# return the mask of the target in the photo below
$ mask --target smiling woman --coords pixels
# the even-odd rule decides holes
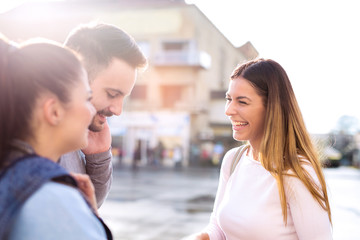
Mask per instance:
[[[277,62],[267,59],[259,59],[242,64],[234,70],[229,86],[225,111],[233,126],[233,139],[240,141],[244,140],[249,141],[247,145],[230,150],[225,156],[222,164],[218,190],[209,226],[194,239],[200,240],[216,239],[223,240],[249,239],[256,240],[267,239],[271,240],[326,239],[332,239],[331,232],[331,214],[325,182],[320,163],[304,124],[290,81],[285,71]]]
[[[225,110],[226,115],[228,116],[233,126],[233,139],[240,141],[245,140],[249,140],[254,147],[259,148],[263,134],[264,130],[264,126],[266,110],[263,99],[256,91],[256,90],[249,81],[241,77],[236,80],[230,81],[229,90],[227,93],[227,100]]]

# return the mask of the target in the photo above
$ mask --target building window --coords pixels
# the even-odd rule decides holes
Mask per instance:
[[[178,85],[164,85],[166,86],[161,86],[161,92],[163,107],[166,108],[173,108],[177,102],[181,100],[181,96],[183,87]]]
[[[214,100],[215,99],[225,99],[226,95],[226,90],[214,90],[210,92],[210,99]]]
[[[189,50],[189,41],[163,41],[162,44],[162,50],[165,51],[185,51]]]
[[[225,50],[222,48],[220,49],[219,66],[219,77],[220,81],[219,83],[219,87],[223,89],[226,85],[226,81],[225,83],[227,77],[226,68],[227,55]]]
[[[147,58],[149,58],[150,54],[150,45],[148,41],[137,41],[137,45],[138,45],[141,51],[145,56]]]
[[[147,96],[147,86],[143,85],[135,85],[130,95],[131,100],[132,99],[139,100],[146,100]]]

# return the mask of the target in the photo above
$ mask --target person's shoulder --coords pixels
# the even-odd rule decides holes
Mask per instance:
[[[80,173],[86,173],[85,166],[85,161],[82,156],[82,154],[80,150],[78,150],[76,151],[70,152],[63,155],[61,157],[58,163],[60,163],[58,164],[71,172]]]
[[[229,159],[234,159],[234,158],[239,151],[241,151],[245,150],[248,146],[249,145],[241,145],[241,146],[233,148],[227,151],[227,152],[224,157],[224,161],[225,160],[229,161]]]
[[[222,161],[226,162],[224,161],[228,162],[233,159],[238,151],[242,146],[238,147],[236,147],[229,150],[228,150],[224,156],[224,160]]]
[[[30,205],[34,208],[38,205],[42,208],[46,207],[50,205],[52,208],[56,205],[62,205],[71,207],[75,205],[85,203],[81,195],[77,189],[73,187],[59,183],[53,182],[47,182],[37,191],[30,197],[26,203]]]
[[[30,236],[31,239],[104,239],[105,232],[100,222],[95,216],[80,193],[77,189],[63,184],[52,182],[47,182],[26,201],[17,214],[13,227],[11,231],[12,239],[19,239],[18,236]]]
[[[62,225],[70,223],[68,222],[76,223],[88,221],[94,221],[95,216],[78,189],[64,184],[53,182],[47,182],[26,201],[22,209],[21,209],[24,219],[31,219],[31,217],[37,216],[41,213],[42,223],[51,226],[54,224],[54,220],[55,218],[58,226]],[[43,222],[45,219],[46,223]]]
[[[77,189],[66,185],[54,182],[48,182],[43,184],[39,189],[28,198],[20,209],[18,214],[17,221],[18,222],[22,223],[22,225],[32,226],[36,224],[44,224],[49,225],[53,224],[54,219],[56,218],[57,224],[61,224],[64,219],[68,219],[68,216],[72,214],[70,213],[78,208],[85,208],[86,203],[80,194]]]
[[[78,158],[78,157],[81,152],[80,150],[76,150],[76,151],[69,152],[64,154],[61,156],[61,160],[66,160],[71,159]]]
[[[284,178],[284,183],[285,189],[289,195],[290,196],[294,194],[294,191],[299,191],[302,189],[306,190],[308,188],[306,188],[304,183],[305,179],[301,180],[299,176],[294,172],[295,171],[291,169],[286,172],[286,174]],[[301,175],[309,176],[308,177],[309,181],[313,181],[316,185],[320,187],[320,184],[318,176],[314,167],[312,163],[306,158],[302,156],[299,156],[300,166],[301,168],[298,170],[302,171]]]
[[[306,174],[307,174],[314,178],[315,177],[316,179],[316,172],[313,165],[310,160],[305,157],[301,155],[298,155],[298,160],[299,160],[302,171],[306,172]],[[293,176],[295,175],[293,170],[291,169],[290,168],[287,172],[287,175]]]
[[[233,148],[227,151],[223,158],[222,166],[221,167],[222,171],[224,174],[224,176],[228,176],[230,175],[231,167],[235,157],[239,150],[243,149],[244,147],[244,145],[241,145],[243,146]]]

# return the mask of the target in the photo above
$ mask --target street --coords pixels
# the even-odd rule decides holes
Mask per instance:
[[[128,168],[114,168],[114,176],[112,189],[106,201],[100,209],[100,214],[112,231],[115,239],[132,240],[178,240],[197,232],[206,226],[211,212],[218,181],[218,168],[186,168],[178,171],[168,168],[156,168],[144,167],[135,172]],[[352,168],[341,167],[337,169],[325,169],[325,175],[328,186],[333,220],[333,234],[334,240],[355,240],[360,239],[360,170]]]
[[[334,233],[333,231],[334,240],[360,240],[360,170],[352,168],[342,167],[338,169],[326,169],[325,174],[326,180],[329,187],[329,196],[332,209],[333,227]]]

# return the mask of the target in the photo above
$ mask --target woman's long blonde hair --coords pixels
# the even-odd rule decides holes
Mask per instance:
[[[264,104],[266,108],[266,115],[264,136],[260,148],[259,155],[259,159],[264,168],[270,172],[275,178],[277,182],[284,221],[285,225],[287,222],[287,204],[284,185],[284,177],[290,169],[293,174],[292,176],[299,178],[322,208],[326,211],[331,223],[331,213],[325,181],[318,155],[304,124],[303,118],[290,82],[285,70],[275,61],[268,59],[258,59],[250,61],[239,66],[235,69],[231,77],[232,80],[242,77],[249,81],[255,89],[259,95],[263,97]],[[315,183],[313,178],[309,174],[303,167],[304,159],[308,160],[315,171],[320,184],[320,187]]]

